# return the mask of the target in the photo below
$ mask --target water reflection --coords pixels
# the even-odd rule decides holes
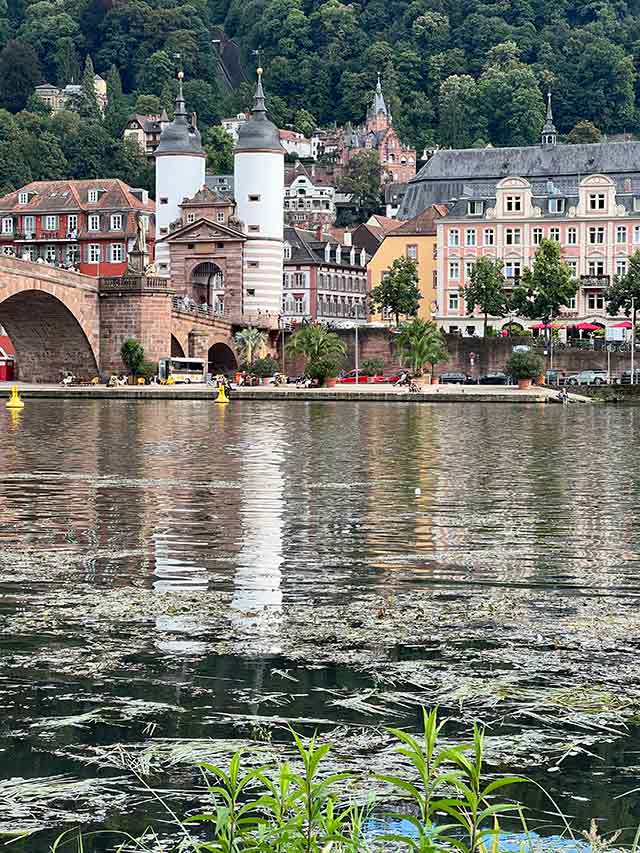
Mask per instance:
[[[389,717],[368,715],[361,707],[334,703],[379,688],[370,670],[405,660],[413,682],[392,684],[386,693],[422,689],[422,702],[450,683],[453,714],[467,683],[484,699],[490,687],[481,674],[509,675],[513,691],[538,688],[526,673],[544,659],[546,683],[585,690],[575,673],[590,659],[625,692],[640,682],[636,659],[639,625],[632,621],[638,592],[640,460],[629,450],[640,413],[636,409],[502,406],[237,403],[223,409],[203,402],[30,402],[16,424],[0,409],[0,555],[0,703],[4,711],[4,740],[0,747],[0,779],[21,775],[31,759],[33,773],[48,777],[63,772],[85,779],[97,771],[83,762],[99,748],[130,742],[139,750],[161,738],[244,737],[246,717],[339,721],[347,725],[416,724],[417,710],[398,701]],[[371,646],[362,657],[355,638],[348,666],[289,659],[287,606],[317,612],[325,605],[385,600],[409,589],[441,603],[428,645]],[[599,762],[545,780],[568,800],[581,786],[599,807],[630,786],[634,755],[601,752],[608,774]],[[36,721],[86,713],[110,709],[114,719],[39,728]],[[112,624],[82,624],[83,595],[96,613],[101,594],[114,609]],[[118,609],[130,599],[140,611],[140,625],[150,618],[150,633],[137,636]],[[226,624],[214,633],[203,602],[231,604]],[[624,798],[609,806],[612,821],[639,819],[638,808]],[[190,607],[159,607],[148,616],[144,608],[180,592],[193,596]],[[517,590],[516,610],[495,616],[502,590]],[[521,632],[538,619],[548,619],[544,643]],[[359,631],[357,612],[352,623],[332,626],[336,636]],[[586,640],[573,630],[591,619],[597,631]],[[497,696],[496,718],[516,698]],[[58,610],[49,594],[76,596]],[[511,728],[526,731],[532,719],[523,716]],[[585,819],[591,806],[569,802]],[[598,635],[617,625],[621,628],[605,641]],[[508,657],[515,644],[519,659]]]

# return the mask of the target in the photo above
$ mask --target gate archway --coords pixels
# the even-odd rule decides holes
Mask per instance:
[[[208,370],[213,376],[217,373],[229,373],[238,369],[238,362],[235,355],[230,347],[225,344],[220,342],[211,346],[208,351]]]
[[[221,268],[214,262],[207,261],[199,264],[194,268],[191,274],[191,282],[193,290],[193,297],[198,304],[206,304],[212,309],[222,312],[224,304],[224,274]]]
[[[98,373],[97,361],[90,343],[77,319],[61,300],[43,290],[22,290],[0,302],[0,325],[4,326],[15,348],[18,373],[21,380],[35,382],[58,382],[63,370],[68,370],[80,377],[89,378]]]
[[[185,353],[184,349],[177,338],[172,334],[171,337],[171,357],[185,357]]]

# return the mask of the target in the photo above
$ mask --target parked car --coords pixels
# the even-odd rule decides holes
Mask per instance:
[[[344,384],[356,384],[356,371],[355,369],[348,372],[342,376],[337,379],[337,383]],[[364,374],[362,370],[359,370],[357,376],[357,384],[365,384],[369,381],[369,377]]]
[[[508,385],[512,384],[512,378],[505,373],[500,371],[495,371],[493,372],[489,372],[480,376],[478,380],[478,384],[483,385]]]
[[[440,384],[466,384],[469,382],[469,378],[467,374],[459,372],[448,372],[440,374],[439,379]]]
[[[566,384],[571,385],[598,385],[608,384],[608,374],[606,371],[584,370],[575,375],[567,377]]]
[[[631,370],[627,369],[621,374],[620,379],[620,384],[631,384]],[[640,369],[635,369],[634,367],[635,380],[634,384],[640,384]]]
[[[566,383],[567,377],[565,372],[560,370],[554,369],[550,369],[545,372],[545,384],[554,385],[563,385]]]

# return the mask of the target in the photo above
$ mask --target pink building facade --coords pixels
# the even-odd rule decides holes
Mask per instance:
[[[607,316],[603,292],[615,276],[626,273],[629,257],[640,248],[640,186],[629,180],[621,193],[611,178],[603,174],[593,174],[576,181],[531,181],[518,177],[508,177],[498,181],[491,195],[484,197],[479,193],[450,202],[449,215],[438,223],[437,303],[435,318],[446,331],[481,335],[483,322],[479,315],[469,316],[462,291],[469,283],[473,265],[478,257],[485,255],[502,259],[507,288],[517,282],[524,270],[532,265],[538,246],[543,238],[559,241],[563,259],[571,268],[580,285],[575,298],[563,311],[561,322],[568,326],[584,321],[607,327],[624,318]],[[491,319],[490,324],[498,331],[514,321],[528,327],[534,322],[515,316]]]

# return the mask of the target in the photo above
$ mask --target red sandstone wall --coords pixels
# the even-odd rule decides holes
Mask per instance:
[[[118,293],[101,294],[100,301],[101,327],[101,370],[106,373],[121,373],[124,369],[120,355],[120,350],[125,340],[133,338],[139,341],[144,348],[146,361],[155,361],[171,354],[171,321],[172,301],[170,293],[144,292]]]

